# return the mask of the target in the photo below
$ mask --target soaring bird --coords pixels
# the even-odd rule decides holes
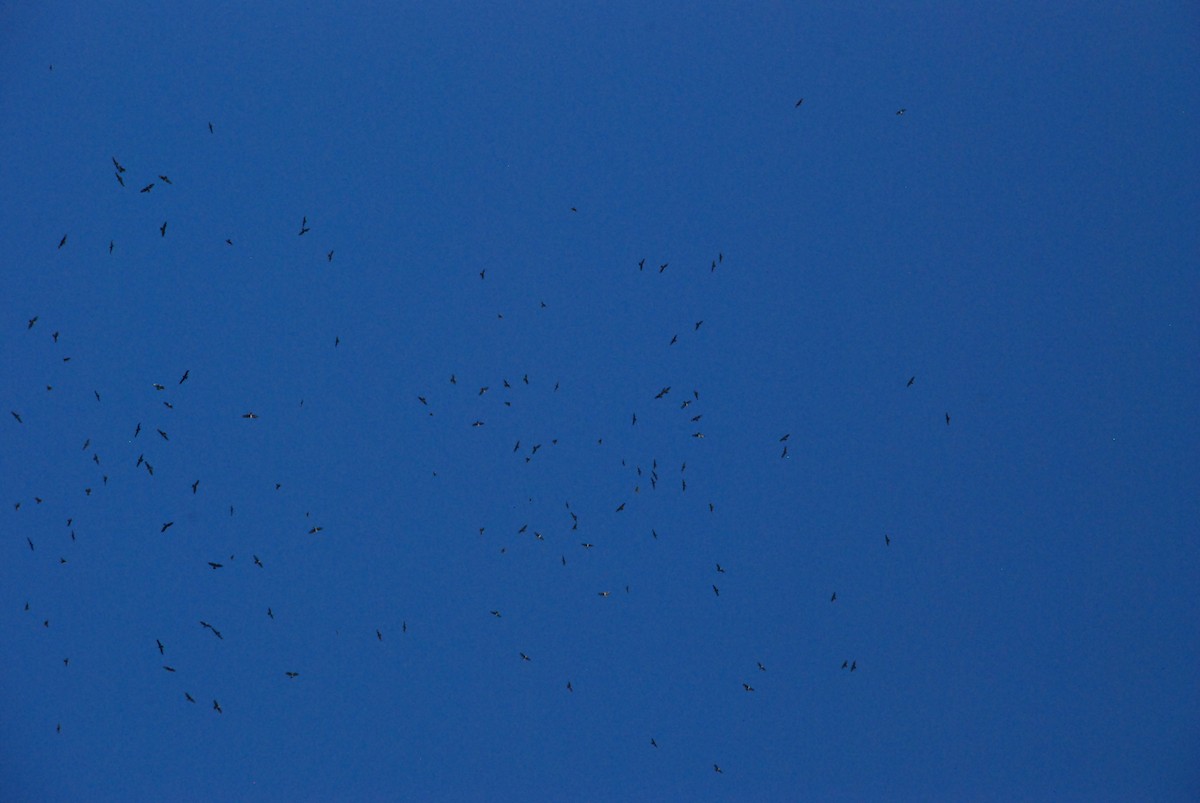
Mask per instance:
[[[835,591],[833,592],[830,599],[831,602],[836,601],[837,596]]]
[[[376,628],[375,634],[376,632],[377,640],[382,641],[382,635],[380,630]]]
[[[164,670],[171,672],[176,672],[175,668],[171,667],[172,666],[163,665]]]
[[[754,688],[748,684],[744,682],[742,684],[745,691],[749,692],[753,692]]]
[[[210,121],[208,124],[208,128],[210,132],[210,134],[214,133],[213,129],[213,125]]]
[[[890,536],[887,534],[885,534],[885,546],[890,546]]]
[[[149,193],[152,189],[156,185],[152,182],[140,190],[141,193]]]
[[[112,161],[118,173],[122,173],[126,171],[126,168],[122,166],[115,157],[111,157]]]
[[[164,175],[159,175],[158,178],[163,181],[167,184],[172,184],[171,180],[166,176]]]
[[[644,269],[645,260],[644,258],[639,261],[638,266],[640,271]]]
[[[294,678],[298,677],[298,673],[296,672],[290,671],[286,671],[285,674],[288,678]]]
[[[165,440],[170,440],[166,432],[160,429],[157,429],[158,434]]]
[[[141,428],[141,423],[139,422],[135,428],[135,432],[133,436],[135,438],[139,435]]]
[[[210,561],[209,560],[208,565],[214,570],[224,567],[223,564]]]
[[[67,241],[68,234],[64,234],[61,239],[58,245],[58,249],[62,249]]]
[[[160,532],[164,532],[173,525],[174,521],[170,521],[165,523],[161,526]]]
[[[333,258],[334,252],[335,251],[331,250],[327,253],[327,261],[331,263]]]
[[[945,419],[947,426],[950,424],[950,416],[948,412],[946,412],[945,415]]]
[[[906,387],[910,387],[914,384],[915,380],[915,375],[908,380]]]
[[[658,746],[653,736],[650,740],[651,747],[652,746],[658,749]]]
[[[114,174],[119,183],[123,187],[125,187],[125,183],[119,172]]]
[[[901,116],[905,115],[906,109],[904,108],[900,108],[896,113],[896,115]]]
[[[566,685],[566,687],[569,692],[573,692],[573,688],[571,682],[572,681],[568,681]]]
[[[192,485],[193,494],[195,495],[197,493],[198,487],[200,481],[196,480]]]
[[[723,771],[715,762],[713,766],[716,773],[723,773]]]
[[[761,662],[757,662],[757,666],[760,671],[764,671],[765,673],[765,667]]]
[[[274,617],[273,612],[271,608],[269,607],[268,606],[267,613],[268,617],[272,619],[273,621]]]
[[[530,657],[523,652],[519,652],[520,656],[523,661],[527,661],[527,662],[531,660]]]
[[[185,692],[185,697],[189,702],[193,703],[197,702],[195,700],[189,693]]]
[[[804,98],[800,98],[800,99],[796,101],[794,108],[799,108],[802,104],[804,102]]]
[[[164,654],[164,646],[160,640],[156,639],[156,641],[157,647],[160,653],[161,654],[159,655]]]
[[[189,378],[190,373],[190,369],[186,369],[180,379],[178,384],[181,384]]]
[[[252,412],[249,412],[242,415],[242,419],[257,419],[259,416]]]
[[[311,230],[307,226],[307,219],[305,215],[302,220],[302,224],[299,233],[300,237]]]
[[[218,701],[214,699],[213,704],[213,709],[219,713],[223,713]]]
[[[716,565],[716,571],[720,573],[725,573],[725,569],[718,563]]]
[[[668,263],[664,263],[660,265],[659,270],[660,275],[667,267],[669,263],[668,261]]]
[[[22,417],[19,413],[15,411],[11,411],[11,415],[15,418],[18,423],[23,423]]]
[[[713,590],[715,595],[719,597],[719,588],[714,584],[712,587]]]
[[[263,567],[263,565],[261,561],[257,555],[253,555],[253,561],[255,565],[261,568]]]
[[[501,615],[500,611],[496,610],[491,610],[490,613],[495,617],[499,618],[502,616]]]
[[[164,221],[160,228],[160,232],[162,237],[165,237],[165,233],[167,226],[167,221]]]

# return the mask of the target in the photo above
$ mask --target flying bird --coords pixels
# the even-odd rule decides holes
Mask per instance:
[[[950,424],[950,416],[948,412],[946,412],[945,415],[945,419],[947,426]]]
[[[170,440],[166,432],[160,429],[157,429],[158,434],[165,440]]]
[[[523,661],[527,661],[527,662],[531,660],[530,657],[523,652],[519,652],[520,656]]]
[[[57,249],[61,249],[66,244],[68,236],[67,234],[64,234],[61,239]]]
[[[327,253],[327,261],[331,263],[333,258],[334,253],[333,249]]]
[[[890,536],[887,534],[885,534],[885,546],[890,546]]]
[[[167,226],[167,221],[164,221],[160,228],[160,232],[162,237],[165,237],[165,233]]]
[[[799,108],[802,104],[804,102],[804,98],[800,98],[800,99],[796,101],[794,108]]]
[[[307,219],[305,215],[302,220],[302,224],[299,233],[300,237],[311,230],[307,226]]]
[[[259,416],[251,412],[249,412],[242,415],[242,419],[257,419]]]
[[[164,654],[164,646],[160,640],[156,639],[156,641],[157,647],[160,653],[161,654],[159,655]]]
[[[285,671],[285,675],[289,678],[293,679],[299,676],[297,672],[290,671]]]
[[[914,384],[915,380],[915,375],[908,380],[906,387],[910,387]]]
[[[753,692],[754,688],[748,684],[744,682],[742,684],[745,691],[749,692]]]
[[[224,567],[223,564],[210,561],[209,560],[208,565],[214,570]]]
[[[833,592],[830,599],[831,602],[836,601],[837,596],[835,591]]]
[[[185,692],[185,697],[189,702],[193,703],[197,702],[195,700],[189,693]]]
[[[719,597],[719,588],[714,584],[712,587],[713,590],[715,595]]]
[[[140,190],[141,193],[149,193],[152,189],[156,185],[152,182]]]
[[[263,567],[263,565],[261,561],[257,555],[253,555],[253,561],[255,565],[261,568]]]
[[[382,635],[380,630],[376,628],[375,634],[376,632],[377,640],[382,641]]]
[[[639,261],[638,266],[640,271],[644,269],[645,260],[644,258]]]
[[[208,124],[208,128],[210,132],[210,134],[214,133],[213,129],[213,125],[210,121]]]
[[[124,181],[119,172],[113,173],[121,186],[124,187],[126,186]]]
[[[171,180],[166,176],[164,175],[159,175],[158,178],[163,181],[167,184],[172,184]]]
[[[190,373],[190,369],[186,369],[180,379],[178,384],[181,384],[189,378]]]
[[[896,115],[901,116],[905,115],[906,109],[904,108],[900,108],[896,113]]]
[[[118,173],[122,173],[126,171],[126,168],[120,164],[115,157],[111,157],[112,161]]]
[[[18,423],[23,423],[22,417],[19,413],[15,411],[11,411],[11,415],[15,418]]]
[[[197,493],[198,487],[200,481],[196,480],[192,485],[193,494],[195,495]]]
[[[159,532],[164,532],[173,525],[174,521],[170,521],[163,524]]]
[[[221,708],[217,700],[214,699],[213,704],[213,709],[219,713],[223,713]]]
[[[173,667],[165,665],[163,665],[163,669],[170,672],[174,672],[176,671]]]

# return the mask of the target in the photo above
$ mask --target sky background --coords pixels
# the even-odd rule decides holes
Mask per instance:
[[[0,233],[5,277],[0,303],[0,798],[7,800],[683,800],[1192,799],[1200,792],[1200,495],[1200,149],[1200,16],[1194,4],[844,4],[534,3],[81,4],[0,4]]]

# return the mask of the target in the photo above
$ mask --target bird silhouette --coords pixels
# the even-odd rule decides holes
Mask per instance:
[[[68,239],[68,235],[64,234],[61,239],[58,245],[58,250],[64,247]]]
[[[910,387],[914,384],[915,380],[915,375],[908,380],[906,387]]]

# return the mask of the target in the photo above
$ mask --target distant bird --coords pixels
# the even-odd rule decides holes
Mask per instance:
[[[180,385],[189,378],[190,373],[190,369],[186,369],[180,379],[178,383]]]
[[[164,654],[164,646],[160,640],[156,639],[156,641],[157,647],[160,653],[161,654],[159,655]]]
[[[141,428],[141,423],[139,422],[136,427],[135,430],[133,437],[136,438],[140,432]]]
[[[315,534],[323,530],[323,526],[313,526],[308,532],[308,534]]]
[[[252,412],[249,412],[242,415],[242,419],[257,419],[259,416]]]
[[[297,672],[290,671],[285,671],[285,675],[289,678],[293,679],[299,676]]]
[[[760,671],[764,671],[765,673],[765,667],[761,662],[757,662],[757,666]]]
[[[334,253],[333,249],[327,253],[327,262],[331,263],[333,258]]]
[[[496,610],[491,610],[490,612],[493,616],[497,618],[501,618],[502,615],[501,615],[500,611]]]
[[[153,188],[156,185],[152,182],[140,190],[141,193],[149,193]]]
[[[598,592],[598,595],[606,598],[610,596],[610,592],[608,591],[601,591],[603,592]]]
[[[217,700],[214,699],[213,704],[213,709],[219,713],[223,713],[221,708]]]
[[[652,746],[658,749],[658,746],[653,736],[650,740],[651,747]]]
[[[705,321],[702,320],[698,321],[694,324],[694,331],[698,330],[703,323]]]
[[[569,692],[573,692],[573,688],[571,682],[572,681],[567,681],[566,687]]]
[[[678,339],[678,335],[674,335],[671,340],[669,344],[669,345],[673,345],[677,343]]]
[[[669,263],[662,263],[659,268],[659,273],[661,274],[667,267]]]
[[[669,386],[663,388],[656,394],[655,399],[661,398],[668,394],[670,390]]]
[[[40,317],[36,315],[28,321],[27,326],[27,330],[31,329],[35,324]]]
[[[856,667],[856,661],[852,661],[851,663],[850,670],[851,672],[855,671]]]
[[[950,416],[948,412],[946,412],[945,415],[945,419],[947,426],[950,424]]]
[[[896,115],[901,116],[905,115],[906,109],[904,108],[900,108],[896,113]]]
[[[713,590],[715,595],[719,597],[719,588],[714,584],[712,587]]]
[[[176,671],[173,667],[165,665],[163,665],[163,669],[170,672],[176,672]]]
[[[198,487],[200,481],[196,480],[192,485],[193,494],[195,495],[197,493]]]
[[[189,702],[193,703],[197,702],[195,700],[189,693],[185,692],[185,697]]]
[[[887,534],[885,534],[885,546],[890,546],[890,536]]]
[[[223,564],[210,561],[209,560],[208,565],[214,570],[224,567]]]
[[[484,281],[485,277],[486,269],[482,269],[479,273],[480,279]]]
[[[302,220],[302,224],[299,233],[300,237],[311,230],[307,226],[307,219],[305,215]]]
[[[848,668],[849,663],[848,659],[846,662],[845,660],[840,668],[844,669]]]
[[[782,458],[787,458],[788,456],[788,446],[785,444],[780,456]]]
[[[114,241],[110,240],[109,249],[108,247],[108,252],[110,255],[113,251],[115,245]]]
[[[58,250],[65,246],[68,236],[67,234],[64,234],[61,239],[58,245]]]
[[[114,174],[119,183],[122,187],[126,187],[124,180],[119,172],[114,173]]]
[[[527,661],[527,662],[531,660],[529,656],[522,652],[519,652],[520,656],[523,661]]]
[[[173,525],[174,521],[168,521],[161,526],[160,532],[164,532]]]
[[[273,612],[271,608],[269,607],[268,606],[267,613],[268,617],[272,619],[273,621],[274,617]]]
[[[210,121],[208,124],[208,128],[210,132],[210,134],[214,133],[213,129],[213,125]]]
[[[742,684],[745,691],[749,692],[753,692],[754,688],[748,684],[744,682]]]
[[[576,207],[571,207],[569,211],[576,212],[578,211]]]
[[[118,173],[122,173],[126,171],[126,168],[122,166],[115,157],[111,157],[112,161]]]
[[[157,391],[161,391],[165,390],[165,386],[161,384],[157,383],[152,383],[152,385]]]
[[[261,568],[263,567],[263,565],[261,561],[257,555],[253,555],[253,561],[255,565]]]
[[[625,503],[623,502],[617,507],[615,512],[619,512],[623,511],[625,507]]]
[[[375,634],[376,632],[377,639],[378,641],[382,641],[382,635],[380,630],[376,628]]]
[[[165,233],[167,226],[167,221],[164,221],[160,228],[160,232],[162,237],[165,237]]]
[[[802,104],[804,102],[804,98],[800,98],[800,99],[796,101],[794,108],[799,108]]]
[[[788,440],[790,436],[790,433],[787,433],[779,439],[780,442],[784,442]]]
[[[23,423],[23,419],[19,413],[15,411],[11,411],[11,414],[15,419],[18,423]]]
[[[720,573],[725,573],[725,569],[718,563],[716,565],[716,571]]]
[[[157,429],[158,434],[165,440],[169,440],[169,438],[166,432],[160,429]]]
[[[644,268],[645,260],[643,257],[638,263],[639,271],[643,270]]]
[[[906,387],[910,387],[914,384],[915,380],[915,375],[908,380]]]
[[[158,178],[163,181],[167,184],[172,184],[171,180],[166,176],[164,175],[159,175]]]
[[[836,601],[837,596],[835,591],[833,592],[830,599],[831,602]]]
[[[636,425],[637,421],[637,420],[636,412],[632,414],[632,420],[631,425]]]
[[[723,773],[723,771],[715,762],[713,766],[716,773]]]
[[[60,332],[56,331],[52,333],[52,338],[55,343],[57,343],[59,336]]]
[[[34,544],[29,536],[27,536],[27,542],[31,551],[35,551]]]

